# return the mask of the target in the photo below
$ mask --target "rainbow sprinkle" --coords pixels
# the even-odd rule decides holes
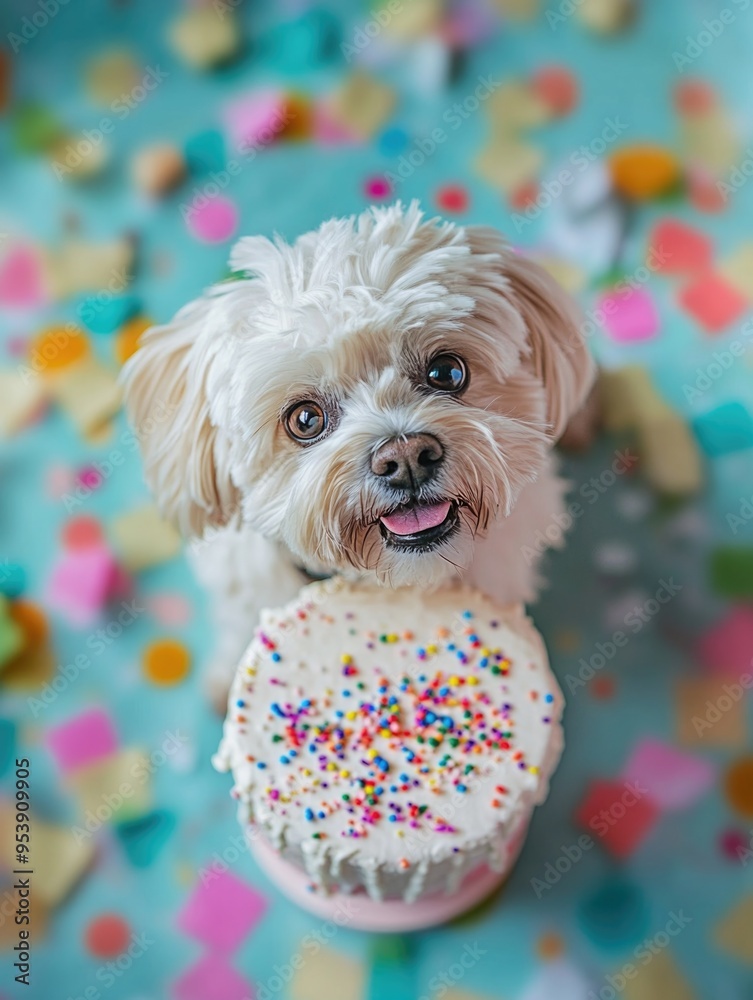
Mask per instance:
[[[330,687],[322,697],[304,696],[299,687],[289,689],[285,670],[274,673],[282,658],[275,640],[259,631],[260,659],[268,658],[267,680],[281,692],[269,706],[265,736],[269,741],[270,757],[283,766],[283,777],[271,780],[264,791],[272,808],[284,817],[299,809],[310,826],[335,813],[344,814],[343,838],[366,838],[376,826],[388,825],[399,837],[412,830],[428,830],[438,834],[455,834],[459,830],[442,815],[444,798],[451,792],[465,798],[478,780],[490,776],[506,759],[535,776],[539,771],[516,745],[516,718],[507,680],[519,668],[501,648],[482,639],[483,628],[469,609],[461,613],[462,625],[438,627],[434,641],[416,647],[412,631],[389,631],[379,634],[354,627],[348,628],[348,649],[341,654]],[[368,662],[383,647],[400,647],[402,676],[390,680],[383,669],[359,663],[359,650],[369,650]],[[551,724],[552,693],[530,689],[528,699],[547,705],[540,718],[543,725]],[[300,621],[335,621],[311,604],[295,613]],[[449,652],[455,664],[451,670],[432,667],[432,660]],[[436,806],[417,802],[416,789],[427,789],[436,794]],[[500,809],[508,789],[497,784],[489,805]],[[254,678],[264,665],[259,663],[246,680],[248,695],[253,693]],[[255,702],[252,696],[237,699],[238,709]],[[263,771],[268,763],[259,759],[254,766]],[[311,836],[318,840],[326,835],[316,829]],[[496,629],[500,623],[491,620],[489,628]]]

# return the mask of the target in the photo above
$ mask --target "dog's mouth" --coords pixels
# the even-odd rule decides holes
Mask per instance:
[[[413,501],[379,517],[380,530],[385,541],[391,548],[401,550],[425,550],[433,548],[446,539],[457,530],[459,523],[457,502],[451,501],[441,501],[433,503],[421,503]]]

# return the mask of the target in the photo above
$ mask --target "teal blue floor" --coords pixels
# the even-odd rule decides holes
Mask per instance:
[[[680,910],[692,918],[667,946],[674,964],[699,1000],[749,1000],[753,995],[753,947],[745,960],[718,949],[713,930],[735,904],[753,893],[753,867],[723,853],[719,839],[729,833],[749,842],[753,818],[734,811],[724,793],[725,769],[752,746],[682,748],[714,765],[713,785],[687,808],[662,815],[638,850],[619,863],[598,843],[549,889],[536,893],[533,882],[582,834],[572,819],[592,779],[617,778],[637,742],[648,736],[675,744],[676,680],[704,674],[698,639],[737,603],[714,586],[709,570],[714,551],[723,546],[753,547],[753,519],[732,531],[726,517],[753,495],[753,449],[704,456],[705,488],[686,504],[669,505],[656,496],[638,471],[620,478],[576,522],[565,551],[547,558],[550,585],[532,612],[550,647],[553,665],[566,694],[566,751],[546,805],[538,810],[521,859],[503,895],[472,919],[413,936],[400,947],[340,928],[327,946],[364,966],[364,998],[402,1000],[448,997],[448,982],[465,997],[522,999],[548,969],[559,984],[529,998],[576,1000],[611,997],[609,981]],[[2,716],[17,723],[18,752],[33,758],[33,793],[39,815],[66,826],[77,816],[44,743],[44,730],[96,704],[107,707],[122,746],[158,747],[170,729],[187,733],[191,759],[155,770],[154,804],[170,821],[169,836],[144,868],[132,863],[116,830],[106,826],[96,835],[97,857],[92,869],[52,917],[46,936],[33,947],[34,986],[24,990],[11,982],[9,953],[0,954],[0,997],[80,998],[92,984],[109,1000],[160,1000],[204,951],[175,924],[197,871],[231,848],[237,829],[228,781],[209,766],[221,727],[202,695],[201,673],[214,644],[205,601],[180,557],[137,576],[140,595],[180,594],[191,604],[189,623],[169,630],[193,652],[192,675],[176,688],[158,690],[142,678],[139,655],[149,640],[167,631],[149,615],[139,620],[71,687],[33,719],[25,696],[2,691]],[[196,181],[154,206],[134,195],[124,166],[132,149],[163,137],[178,143],[217,124],[228,96],[272,81],[304,94],[325,91],[346,71],[340,56],[315,66],[288,66],[263,40],[280,20],[283,5],[242,3],[238,15],[255,44],[245,58],[213,75],[193,75],[174,59],[163,40],[175,3],[70,1],[14,58],[14,93],[43,102],[76,129],[92,128],[104,113],[87,101],[81,71],[87,57],[110,44],[126,44],[145,66],[160,65],[168,78],[111,136],[114,168],[93,186],[61,185],[43,160],[13,153],[7,119],[0,118],[0,228],[48,245],[61,239],[66,215],[77,217],[81,236],[97,240],[135,231],[141,244],[132,288],[147,314],[160,321],[225,272],[229,244],[205,245],[188,236],[178,207]],[[592,37],[571,17],[553,29],[542,14],[529,24],[502,26],[472,48],[456,82],[432,95],[418,95],[401,68],[379,69],[400,95],[391,123],[412,138],[430,132],[454,100],[464,97],[479,75],[521,76],[550,61],[568,65],[578,76],[582,100],[573,114],[541,129],[533,140],[545,151],[545,174],[617,115],[628,124],[623,143],[651,140],[672,146],[678,128],[670,93],[679,76],[671,56],[719,5],[648,1],[633,30],[610,41]],[[361,146],[325,150],[313,143],[281,143],[260,153],[223,192],[240,208],[239,232],[295,236],[329,217],[365,208],[364,181],[396,166],[399,155],[382,151],[377,137]],[[27,597],[45,605],[45,586],[60,549],[60,531],[70,514],[46,490],[51,467],[81,468],[114,446],[89,446],[59,411],[54,412],[0,446],[0,556],[25,569]],[[617,345],[599,332],[593,350],[609,364],[636,362],[649,368],[664,396],[688,421],[723,402],[753,406],[751,358],[743,358],[715,381],[698,406],[682,390],[735,335],[740,323],[711,339],[674,302],[670,282],[654,276],[649,285],[662,317],[659,336],[634,345]],[[438,187],[455,182],[467,188],[471,205],[459,220],[497,226],[527,249],[547,246],[548,212],[517,236],[506,200],[474,173],[472,165],[485,140],[486,119],[478,113],[398,188],[399,198],[419,198],[431,212]],[[268,910],[229,961],[263,996],[316,924],[284,900],[244,853],[230,870],[268,899]],[[753,139],[752,12],[735,2],[736,22],[693,62],[692,73],[714,84],[746,141]],[[666,214],[685,219],[712,237],[717,260],[753,237],[752,183],[736,193],[733,207],[717,215],[698,213],[685,199],[637,209],[621,265],[628,274],[642,263],[647,231]],[[609,697],[596,697],[593,687],[569,691],[566,680],[611,637],[632,605],[644,603],[670,576],[682,583],[682,591],[629,640],[600,673],[614,685]],[[85,928],[102,912],[115,912],[156,942],[105,990],[96,976],[102,963],[85,948]],[[126,449],[126,460],[79,510],[106,522],[147,498],[137,454]],[[13,367],[12,340],[31,336],[48,323],[75,318],[75,301],[1,320],[6,344],[0,367]],[[576,490],[610,466],[623,441],[603,436],[586,454],[563,462]],[[50,610],[56,660],[63,665],[77,656],[88,635]],[[626,572],[608,575],[599,568],[605,547],[617,541],[630,553]],[[0,11],[3,37],[37,6],[18,1]],[[342,4],[336,16],[347,32],[368,17],[368,7]],[[542,939],[561,938],[558,966],[541,957]],[[591,273],[581,301],[593,305],[599,276]],[[306,982],[273,995],[308,1000]],[[120,413],[112,441],[123,440],[127,424]],[[479,952],[466,968],[458,964],[467,946]],[[111,351],[106,337],[92,337],[104,357]],[[578,974],[582,984],[567,992],[564,977]],[[3,793],[12,789],[9,769],[2,778]],[[659,1000],[660,993],[624,993]]]

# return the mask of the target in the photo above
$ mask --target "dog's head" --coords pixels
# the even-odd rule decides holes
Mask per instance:
[[[492,519],[508,515],[523,485],[537,478],[547,451],[586,394],[593,372],[572,302],[544,271],[511,250],[494,230],[424,220],[417,205],[398,205],[327,223],[290,245],[257,237],[242,239],[232,251],[231,266],[245,277],[219,285],[180,311],[171,323],[149,330],[125,371],[127,405],[142,442],[147,477],[165,513],[193,537],[236,518],[288,547],[305,566],[315,571],[370,571],[390,585],[434,583],[470,562],[474,545]]]

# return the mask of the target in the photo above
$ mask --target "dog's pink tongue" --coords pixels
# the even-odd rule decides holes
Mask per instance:
[[[450,508],[450,502],[442,502],[442,503],[418,506],[381,517],[381,521],[393,533],[399,535],[408,535],[434,527],[442,523],[447,516]]]

